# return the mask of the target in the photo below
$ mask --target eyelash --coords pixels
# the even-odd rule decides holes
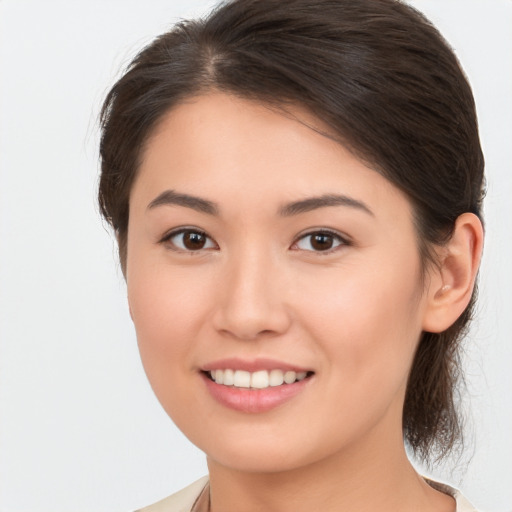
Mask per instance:
[[[213,243],[213,239],[210,237],[203,231],[199,229],[190,227],[184,227],[167,233],[159,242],[163,244],[170,244],[172,245],[171,249],[175,251],[189,254],[193,255],[202,251],[203,250],[210,250],[210,247],[206,248],[201,248],[194,250],[178,247],[172,241],[173,238],[186,233],[195,234],[204,237]],[[214,245],[218,248],[216,244]]]
[[[291,247],[292,250],[302,250],[294,247],[298,245],[299,242],[315,235],[321,235],[333,238],[335,243],[338,242],[338,244],[331,248],[324,250],[312,250],[304,249],[305,251],[324,255],[330,254],[338,250],[339,247],[352,245],[350,241],[338,233],[338,232],[327,229],[318,229],[316,230],[301,234],[293,243]],[[202,247],[197,250],[178,247],[172,241],[173,238],[186,233],[198,235],[204,237],[215,245],[214,249],[219,247],[207,233],[199,229],[190,227],[175,229],[167,234],[158,242],[162,244],[170,244],[172,245],[171,249],[177,252],[186,253],[192,255],[199,253],[204,250],[211,250],[213,247]]]
[[[321,255],[327,255],[339,250],[340,247],[353,245],[348,239],[337,232],[332,230],[326,229],[319,229],[307,232],[300,235],[292,245],[292,248],[298,244],[302,240],[306,239],[315,235],[321,235],[331,237],[334,241],[339,243],[331,248],[324,250],[305,250],[308,252],[312,252]],[[301,250],[299,249],[293,249],[296,250]]]

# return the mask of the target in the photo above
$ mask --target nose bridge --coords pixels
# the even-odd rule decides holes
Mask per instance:
[[[240,245],[234,253],[227,259],[224,275],[226,280],[218,285],[223,288],[217,308],[216,317],[216,326],[219,330],[230,333],[240,339],[253,339],[263,334],[268,335],[282,333],[288,328],[289,318],[285,305],[285,292],[282,288],[279,261],[268,247],[263,244],[246,243]]]

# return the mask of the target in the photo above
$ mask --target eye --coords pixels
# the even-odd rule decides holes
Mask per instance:
[[[215,243],[207,234],[200,230],[189,228],[183,228],[169,233],[160,241],[163,243],[170,244],[177,250],[189,252],[218,248]]]
[[[318,252],[329,252],[335,250],[337,247],[345,245],[350,245],[349,242],[340,235],[334,232],[323,230],[319,231],[311,232],[302,236],[296,241],[291,249],[295,249]]]

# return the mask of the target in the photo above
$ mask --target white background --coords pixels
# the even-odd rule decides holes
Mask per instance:
[[[143,373],[126,304],[124,283],[117,264],[113,239],[100,220],[95,201],[97,181],[97,115],[102,98],[122,69],[139,48],[178,19],[202,13],[213,2],[177,0],[0,0],[0,512],[26,512],[125,511],[146,505],[178,489],[206,472],[204,456],[184,439],[157,404]],[[468,456],[461,461],[453,461],[433,474],[459,486],[473,502],[487,512],[512,512],[512,264],[512,2],[508,0],[419,0],[412,2],[430,16],[456,50],[473,85],[479,111],[482,140],[487,161],[488,193],[486,208],[487,238],[482,272],[479,317],[467,345],[466,365],[471,409]]]

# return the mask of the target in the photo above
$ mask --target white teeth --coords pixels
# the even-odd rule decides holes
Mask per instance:
[[[215,381],[220,384],[223,384],[224,374],[225,373],[221,370],[216,370],[215,373]]]
[[[293,371],[286,371],[284,374],[284,381],[286,384],[290,384],[294,382],[295,382],[297,374]]]
[[[217,369],[209,372],[212,379],[218,384],[243,388],[264,389],[271,387],[279,386],[285,384],[291,384],[297,381],[304,380],[307,376],[307,372],[284,371],[279,369],[275,369],[270,371],[264,370],[257,371],[252,373],[247,371],[228,369],[223,370]]]
[[[224,369],[223,384],[229,386],[235,385],[234,384],[234,371],[230,369],[226,369],[225,371]]]
[[[246,371],[238,370],[234,372],[234,386],[244,388],[250,388],[251,384],[251,373]],[[223,371],[221,370],[217,370],[216,376],[217,375],[219,371]],[[220,384],[221,384],[221,382],[217,382],[217,380],[215,381]]]
[[[252,373],[251,378],[251,387],[254,388],[259,389],[263,389],[269,387],[269,375],[268,371],[262,370],[263,371],[259,371]]]
[[[284,375],[282,370],[281,370],[275,369],[277,370],[271,370],[270,374],[269,375],[269,382],[270,386],[278,386],[283,384],[284,382]]]

